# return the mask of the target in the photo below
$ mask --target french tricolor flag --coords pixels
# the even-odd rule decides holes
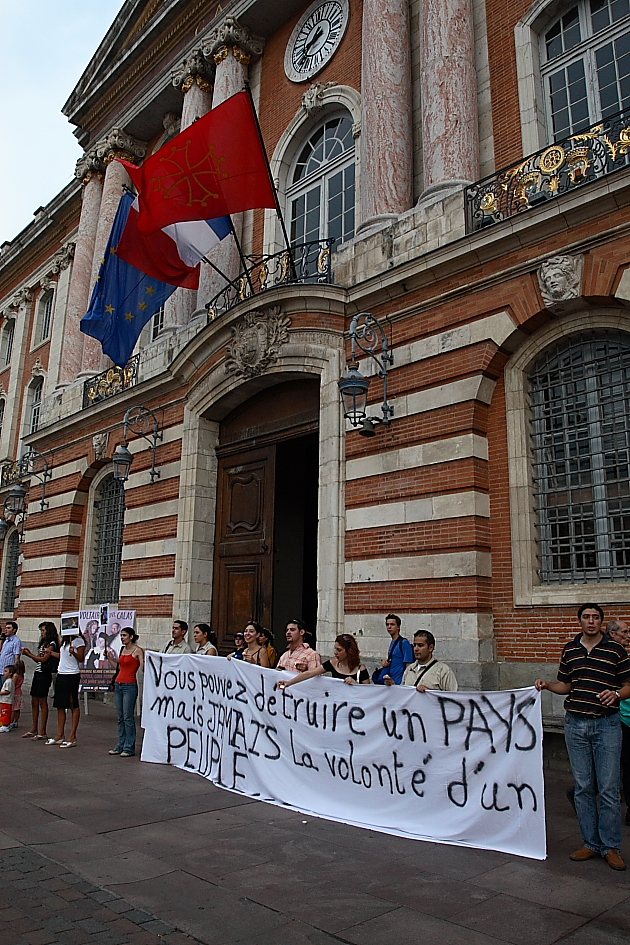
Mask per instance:
[[[194,289],[198,288],[199,280],[200,261],[216,245],[232,232],[230,216],[226,216],[206,221],[191,221],[171,224],[149,235],[141,234],[138,228],[139,202],[137,196],[130,208],[128,220],[116,251],[120,258],[149,276],[169,284]]]

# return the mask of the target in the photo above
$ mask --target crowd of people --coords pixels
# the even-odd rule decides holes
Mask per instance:
[[[113,673],[110,687],[115,694],[118,723],[118,742],[108,753],[125,759],[135,755],[136,741],[135,713],[138,694],[137,673],[144,668],[144,651],[138,644],[138,635],[132,627],[116,628],[121,646],[115,651],[105,639],[97,660],[90,661],[94,652],[76,627],[64,629],[60,635],[55,624],[48,620],[39,624],[40,637],[35,653],[22,644],[16,621],[7,621],[0,637],[0,669],[3,675],[3,685],[0,691],[0,734],[17,728],[23,704],[22,690],[26,669],[21,657],[25,656],[35,663],[31,689],[32,727],[21,736],[65,749],[76,747],[80,712],[79,693],[82,667],[89,669],[110,665]],[[272,633],[255,621],[249,621],[243,629],[235,634],[234,651],[226,658],[241,660],[263,667],[296,672],[290,682],[282,681],[279,686],[293,685],[313,676],[327,674],[351,684],[414,685],[421,693],[432,688],[457,691],[457,681],[451,668],[433,658],[435,639],[428,629],[415,633],[413,647],[401,634],[401,619],[390,613],[385,620],[391,640],[387,656],[371,677],[361,660],[356,638],[350,634],[339,634],[334,644],[334,655],[325,662],[309,642],[310,636],[301,619],[290,620],[285,627],[286,649],[279,658]],[[217,657],[219,653],[217,637],[208,624],[200,623],[193,627],[194,650],[188,642],[188,623],[183,620],[174,620],[170,639],[162,651],[167,654],[196,654]],[[48,733],[49,695],[54,680],[53,708],[57,708],[57,730],[54,736]]]
[[[565,738],[574,780],[569,796],[576,810],[584,845],[570,856],[578,863],[602,855],[614,870],[626,869],[621,853],[621,788],[627,806],[626,824],[630,826],[630,626],[619,619],[604,624],[604,612],[598,604],[583,604],[578,611],[579,632],[563,649],[556,681],[536,680],[536,688],[565,696]],[[452,668],[434,656],[436,641],[430,630],[417,629],[412,644],[401,634],[401,618],[388,613],[384,624],[390,639],[387,655],[371,676],[362,662],[356,637],[345,632],[336,637],[333,657],[324,660],[311,645],[310,636],[302,620],[292,618],[285,627],[286,648],[279,658],[272,633],[253,620],[235,635],[234,649],[227,658],[295,673],[292,678],[279,680],[277,688],[287,688],[324,673],[352,685],[410,686],[423,693],[429,690],[457,691],[458,683]],[[26,673],[23,655],[36,663],[31,687],[32,727],[21,737],[44,741],[46,745],[70,748],[77,745],[80,674],[86,651],[85,641],[77,629],[64,630],[60,639],[55,624],[46,620],[39,625],[40,639],[35,653],[21,643],[16,622],[8,620],[0,637],[0,734],[17,729],[23,704],[22,687]],[[137,673],[144,665],[144,653],[134,628],[120,628],[120,650],[116,657],[108,647],[103,647],[114,672],[111,686],[115,693],[118,722],[118,742],[108,753],[126,758],[134,757],[136,744],[135,708],[138,695]],[[185,620],[175,620],[164,654],[194,653],[218,658],[218,639],[207,623],[199,623],[193,628],[194,650],[187,641],[189,627]],[[57,732],[52,738],[47,734],[48,696],[55,676],[53,706],[57,711]],[[70,730],[66,738],[69,712]]]

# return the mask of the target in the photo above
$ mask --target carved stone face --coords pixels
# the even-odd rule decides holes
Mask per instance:
[[[546,271],[543,278],[546,287],[549,293],[553,298],[562,299],[566,296],[571,287],[566,274],[561,268],[554,268]]]

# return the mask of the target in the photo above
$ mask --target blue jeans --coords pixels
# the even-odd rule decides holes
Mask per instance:
[[[622,735],[619,714],[591,719],[577,717],[567,712],[565,718],[565,739],[575,783],[575,805],[581,832],[585,846],[603,856],[610,850],[619,850],[622,842],[620,795],[620,760]],[[596,800],[599,792],[599,808]]]
[[[120,751],[135,754],[136,729],[134,712],[138,693],[138,683],[121,683],[115,682],[115,693],[118,722],[118,743],[116,747]]]

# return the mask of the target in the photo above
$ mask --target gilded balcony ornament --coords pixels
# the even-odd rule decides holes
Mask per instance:
[[[332,260],[332,248],[335,242],[334,238],[308,243],[293,245],[290,250],[285,249],[273,254],[264,256],[246,255],[242,256],[243,271],[207,303],[208,321],[213,321],[245,300],[280,285],[315,283],[333,283]]]
[[[467,231],[471,232],[502,221],[540,205],[551,199],[557,199],[574,188],[584,186],[630,164],[630,127],[628,114],[619,113],[584,130],[552,144],[485,179],[469,186],[465,190],[467,217]]]
[[[94,377],[87,379],[84,384],[83,404],[84,408],[114,396],[136,384],[138,379],[139,355],[135,355],[124,368],[114,366]]]

